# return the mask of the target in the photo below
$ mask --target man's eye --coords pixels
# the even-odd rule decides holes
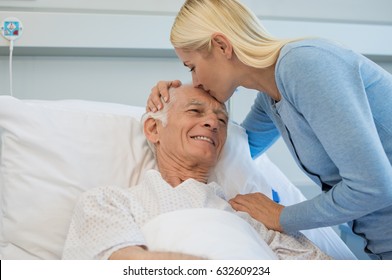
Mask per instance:
[[[225,119],[219,119],[219,121],[226,125],[227,124],[227,120]]]
[[[198,113],[201,112],[197,109],[191,109],[187,111],[192,112]]]
[[[195,67],[191,67],[189,71],[192,72],[194,71]]]

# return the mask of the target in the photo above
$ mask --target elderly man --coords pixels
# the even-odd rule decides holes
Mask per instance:
[[[292,259],[325,259],[329,258],[302,235],[292,236],[268,230],[260,223],[253,219],[246,213],[235,212],[225,198],[221,187],[215,183],[207,183],[211,170],[216,164],[225,142],[227,134],[228,116],[225,106],[202,90],[186,84],[178,88],[171,89],[170,104],[165,106],[165,110],[155,113],[147,113],[142,120],[145,135],[155,152],[158,170],[147,170],[139,185],[127,189],[116,187],[102,187],[86,192],[77,204],[64,249],[63,259],[188,259],[209,258],[208,252],[202,255],[194,255],[187,252],[154,251],[149,249],[141,229],[147,223],[156,217],[182,209],[212,208],[229,213],[233,216],[240,216],[242,221],[254,230],[260,241],[266,244],[265,248],[272,251],[269,258]],[[216,241],[222,237],[210,235],[209,238]],[[208,233],[208,228],[202,228]],[[239,242],[234,238],[233,243]]]

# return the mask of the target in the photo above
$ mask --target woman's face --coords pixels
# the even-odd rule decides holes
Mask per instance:
[[[210,53],[204,52],[183,50],[179,48],[175,48],[176,53],[185,66],[189,68],[192,74],[193,86],[202,88],[219,101],[223,103],[227,101],[232,95],[238,86],[234,79],[233,66],[230,61],[214,45]]]

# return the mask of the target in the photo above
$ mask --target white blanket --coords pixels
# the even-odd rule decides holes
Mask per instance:
[[[180,252],[217,260],[239,259],[246,260],[277,259],[276,255],[267,244],[249,224],[241,218],[225,211],[213,209],[207,209],[189,209],[170,212],[160,215],[147,223],[143,226],[142,231],[146,239],[149,250],[162,251]]]

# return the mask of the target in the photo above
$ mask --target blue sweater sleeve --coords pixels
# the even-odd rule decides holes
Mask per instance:
[[[248,140],[251,154],[252,158],[256,158],[264,152],[279,138],[280,134],[277,128],[268,115],[262,108],[265,107],[260,105],[266,101],[264,97],[263,93],[258,93],[255,102],[252,106],[250,111],[241,125],[245,128],[248,136]]]
[[[367,96],[367,89],[378,82],[377,74],[372,75],[372,80],[364,80],[362,67],[366,67],[366,61],[357,63],[360,57],[350,52],[339,53],[335,51],[313,47],[302,47],[291,50],[282,58],[277,66],[277,82],[281,93],[304,118],[311,128],[337,169],[342,180],[335,185],[330,191],[310,200],[294,205],[285,207],[280,218],[281,226],[288,232],[311,228],[334,225],[349,221],[390,205],[392,200],[392,173],[391,164],[385,152],[377,131]],[[384,115],[392,113],[392,103],[385,108]],[[384,101],[391,103],[390,92],[389,98]],[[391,128],[389,123],[389,132]]]

